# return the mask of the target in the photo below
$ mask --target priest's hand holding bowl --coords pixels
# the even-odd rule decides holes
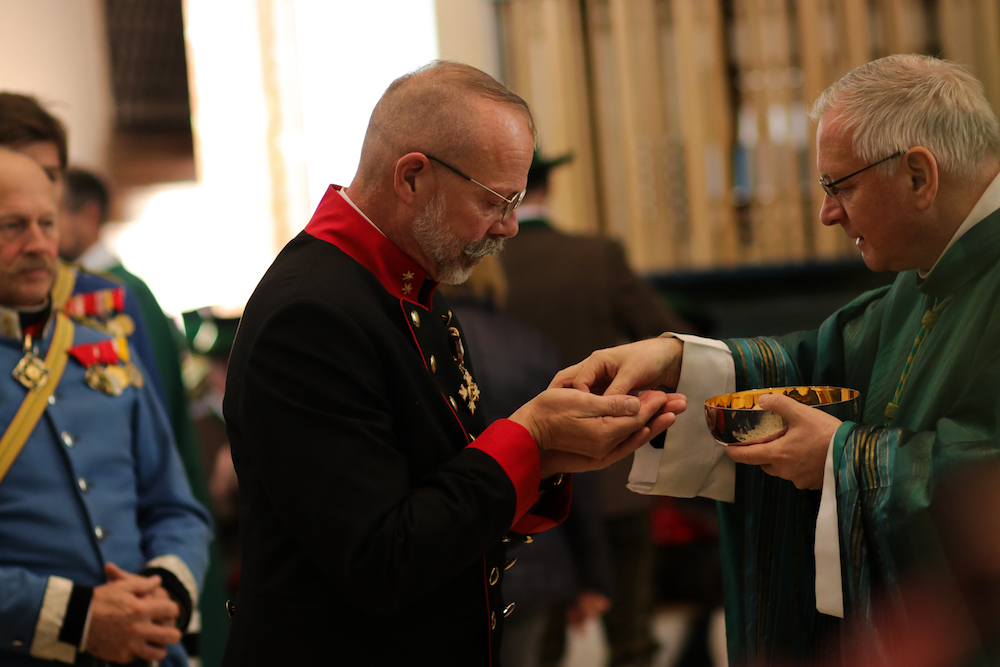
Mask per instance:
[[[716,440],[727,445],[727,454],[737,463],[760,466],[765,473],[789,480],[799,489],[820,489],[823,483],[825,462],[832,436],[843,422],[839,417],[856,419],[858,392],[852,389],[824,387],[787,387],[781,388],[751,390],[718,396],[706,401],[706,418]]]

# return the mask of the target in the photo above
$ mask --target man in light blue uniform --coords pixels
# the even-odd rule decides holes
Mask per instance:
[[[162,667],[188,664],[179,642],[194,609],[208,559],[207,546],[211,536],[208,514],[192,497],[162,409],[124,341],[71,320],[51,304],[57,265],[54,192],[41,168],[28,157],[0,149],[0,422],[6,431],[0,439],[0,666],[59,664],[96,665],[159,660]]]

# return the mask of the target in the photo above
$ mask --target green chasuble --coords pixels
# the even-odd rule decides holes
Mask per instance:
[[[973,227],[946,252],[927,279],[920,279],[915,270],[899,274],[892,286],[865,293],[827,319],[818,330],[777,337],[727,340],[735,360],[737,389],[804,384],[847,386],[862,391],[861,421],[842,423],[833,442],[846,621],[816,612],[814,544],[819,492],[798,490],[792,483],[766,474],[755,466],[736,465],[736,503],[719,503],[726,597],[726,621],[731,665],[772,665],[788,659],[807,661],[839,649],[842,626],[872,627],[874,596],[886,595],[891,605],[905,576],[917,565],[930,563],[940,551],[926,512],[942,475],[955,466],[1000,454],[1000,308],[1000,210]]]

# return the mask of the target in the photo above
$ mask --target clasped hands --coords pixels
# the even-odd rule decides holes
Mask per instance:
[[[535,437],[543,452],[543,477],[548,453],[555,472],[573,472],[568,467],[580,465],[582,470],[599,468],[623,457],[674,423],[676,416],[687,408],[686,399],[682,394],[663,392],[660,387],[672,392],[678,385],[683,356],[683,340],[671,337],[661,337],[598,351],[583,361],[562,371],[555,377],[548,390],[518,411],[512,419],[548,393],[573,388],[579,393],[567,398],[566,414],[552,413],[545,416],[555,423],[550,426],[555,435],[547,437],[543,427],[541,439]],[[766,473],[790,480],[800,489],[818,489],[822,487],[825,460],[830,441],[841,421],[823,412],[801,404],[785,395],[770,395],[760,398],[759,405],[783,417],[788,423],[788,429],[774,440],[760,444],[728,447],[726,452],[734,462],[759,466]],[[582,424],[588,423],[576,412],[584,407],[594,411],[590,416],[603,413],[604,428],[626,430],[629,425],[636,427],[607,450],[567,447],[571,434],[561,432],[558,417],[576,418]],[[579,398],[581,394],[593,399],[588,403]],[[628,401],[632,401],[630,409],[622,411]],[[591,440],[598,434],[588,429]],[[569,452],[574,452],[577,458],[568,459]]]
[[[159,576],[146,577],[125,572],[112,563],[107,563],[104,568],[108,583],[95,587],[91,604],[90,627],[85,651],[95,657],[115,663],[130,663],[137,659],[149,661],[161,660],[167,655],[165,646],[181,641],[181,633],[176,626],[180,610],[163,587]]]

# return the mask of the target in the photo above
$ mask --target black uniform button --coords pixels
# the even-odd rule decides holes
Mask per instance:
[[[504,534],[501,538],[501,542],[506,544],[510,542],[511,541],[510,537],[506,534]]]
[[[489,582],[490,585],[493,586],[497,584],[499,580],[499,570],[497,567],[493,567],[490,573]]]
[[[429,359],[429,366],[432,373],[436,373],[437,365],[436,359],[434,355],[431,355]]]
[[[419,328],[421,323],[419,314],[416,310],[412,310],[410,314],[411,321],[416,328]]]
[[[502,614],[504,618],[508,617],[513,611],[515,607],[515,603],[513,602],[512,602],[503,610]]]
[[[534,541],[532,536],[530,535],[525,535],[523,539],[524,544],[530,544]]]
[[[448,398],[449,402],[452,408],[457,411],[457,403],[453,396]]]
[[[515,557],[510,560],[506,562],[504,569],[507,570],[511,568],[516,562],[517,561],[517,557]]]

